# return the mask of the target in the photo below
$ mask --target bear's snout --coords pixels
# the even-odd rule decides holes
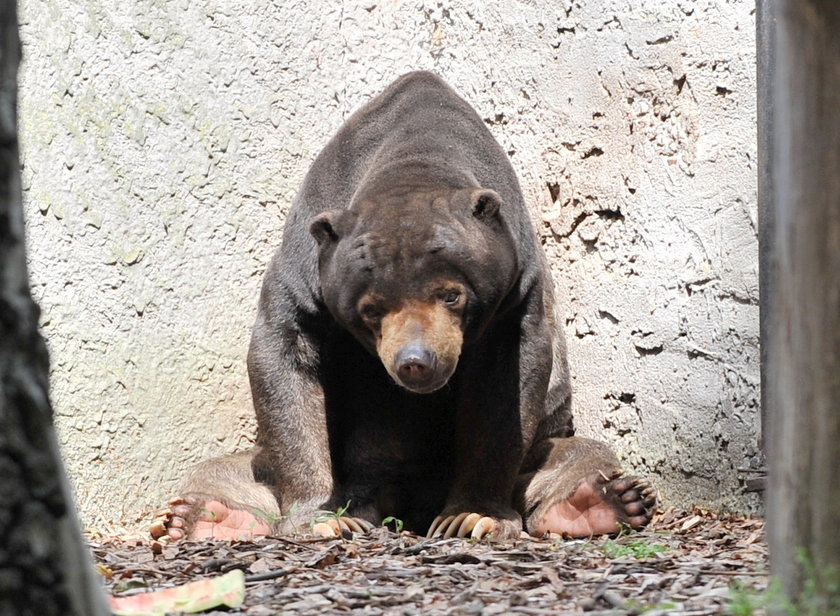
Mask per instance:
[[[407,301],[398,309],[382,316],[376,349],[384,367],[397,384],[413,392],[422,394],[434,392],[446,384],[456,369],[463,339],[459,317],[440,302]]]
[[[433,350],[419,343],[414,342],[407,345],[400,350],[395,359],[395,371],[401,383],[407,388],[417,390],[425,390],[434,379],[436,372],[437,357]]]

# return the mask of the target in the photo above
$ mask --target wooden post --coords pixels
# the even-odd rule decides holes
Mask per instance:
[[[773,98],[770,132],[770,193],[760,191],[773,226],[761,246],[762,262],[774,272],[762,306],[764,321],[762,344],[766,361],[764,378],[770,474],[767,501],[768,534],[772,574],[780,580],[789,597],[816,614],[840,614],[840,465],[840,4],[834,0],[759,0],[765,16],[775,17],[775,26],[768,29],[776,51],[768,71],[760,80]],[[803,592],[806,583],[817,589]],[[759,11],[759,37],[763,30]]]
[[[756,58],[757,80],[757,146],[758,154],[757,169],[759,256],[760,337],[762,341],[760,352],[761,362],[761,419],[760,441],[762,450],[766,452],[767,430],[767,403],[766,396],[768,389],[766,367],[767,363],[766,344],[768,329],[773,321],[773,305],[770,299],[775,288],[776,270],[769,247],[773,244],[773,236],[775,232],[772,177],[773,149],[772,144],[774,109],[773,79],[775,66],[775,53],[774,32],[775,25],[774,0],[756,0]]]
[[[37,329],[38,309],[29,292],[24,245],[24,230],[17,137],[16,94],[17,69],[20,57],[15,0],[0,0],[0,495],[0,614],[32,615],[103,616],[109,612],[88,551],[83,544],[70,490],[64,474],[52,423],[52,413],[48,393],[48,361],[46,347]]]

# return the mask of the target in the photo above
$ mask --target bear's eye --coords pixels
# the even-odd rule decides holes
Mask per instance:
[[[460,291],[454,290],[450,290],[445,292],[442,299],[443,303],[450,307],[454,307],[458,305],[460,301],[461,295]]]
[[[384,311],[379,307],[373,304],[366,304],[361,307],[360,312],[363,318],[368,321],[380,321],[384,314]]]

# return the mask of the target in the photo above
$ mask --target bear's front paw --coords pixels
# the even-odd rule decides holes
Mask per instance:
[[[436,517],[428,531],[427,536],[431,538],[440,537],[447,539],[453,537],[466,538],[478,540],[491,536],[495,540],[509,540],[519,537],[522,529],[521,521],[517,519],[504,519],[488,516],[473,512],[463,512],[452,515],[441,515]]]

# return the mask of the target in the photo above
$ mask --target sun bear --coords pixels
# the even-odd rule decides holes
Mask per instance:
[[[575,536],[615,532],[621,524],[640,529],[649,522],[654,502],[653,490],[639,478],[623,477],[616,457],[604,443],[572,436],[571,395],[565,346],[548,267],[510,161],[473,109],[435,74],[417,71],[403,76],[349,118],[314,161],[290,210],[279,249],[266,270],[248,356],[248,369],[258,428],[255,449],[205,462],[185,475],[178,496],[153,524],[152,535],[172,538],[282,533],[308,526],[320,509],[343,513],[318,532],[365,531],[389,516],[402,520],[406,529],[437,536],[516,538],[523,529],[537,536],[549,531]]]

